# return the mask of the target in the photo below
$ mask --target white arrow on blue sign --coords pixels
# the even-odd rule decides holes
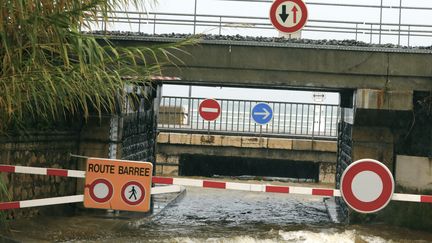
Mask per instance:
[[[273,113],[272,109],[268,104],[264,103],[257,103],[253,108],[251,113],[252,118],[255,122],[259,124],[264,125],[271,121],[273,117]]]

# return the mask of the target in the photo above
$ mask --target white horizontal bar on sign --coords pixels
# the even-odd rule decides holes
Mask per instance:
[[[220,111],[216,108],[203,107],[201,110],[203,111],[201,112],[219,113],[218,112]]]
[[[308,195],[312,195],[312,189],[314,188],[300,187],[289,187],[289,190],[290,194],[295,194]]]
[[[20,201],[20,208],[34,207],[41,206],[53,205],[70,203],[83,202],[84,200],[84,195],[73,195],[75,196],[55,197],[53,198],[37,199],[22,201]]]
[[[68,172],[68,177],[82,178],[86,178],[85,177],[86,172],[85,171],[71,170],[66,171]]]
[[[184,188],[184,187],[176,185],[172,185],[168,186],[164,186],[152,187],[151,189],[151,193],[152,195],[168,193],[180,192],[185,189]]]
[[[177,185],[190,186],[199,187],[203,187],[203,180],[191,179],[173,178],[173,184]]]
[[[406,194],[394,193],[391,200],[402,201],[419,202],[421,202],[421,195],[410,194]]]
[[[45,175],[47,174],[47,170],[46,168],[32,167],[19,166],[15,166],[15,173],[23,173],[34,174]]]

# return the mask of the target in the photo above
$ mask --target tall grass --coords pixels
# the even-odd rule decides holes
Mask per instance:
[[[117,47],[106,38],[96,38],[90,34],[80,32],[80,29],[88,29],[107,20],[107,15],[113,15],[113,10],[127,10],[131,5],[138,9],[143,9],[147,0],[0,0],[0,136],[10,134],[12,130],[33,130],[37,124],[52,124],[59,120],[67,120],[73,117],[89,116],[92,111],[100,114],[116,112],[116,107],[123,107],[118,103],[125,100],[124,87],[129,84],[148,85],[151,81],[150,76],[161,74],[161,68],[164,64],[178,61],[171,51],[180,51],[181,46],[195,42],[195,38],[177,43],[156,46],[136,47]],[[0,181],[0,200],[8,200],[7,189],[4,183]],[[0,214],[0,224],[4,223],[4,214]]]
[[[7,132],[10,128],[30,121],[53,121],[78,114],[87,117],[91,109],[100,113],[105,112],[113,112],[117,106],[116,102],[124,100],[124,88],[126,84],[144,85],[149,83],[152,75],[161,74],[161,66],[175,58],[170,52],[192,41],[188,40],[179,43],[147,47],[116,47],[106,39],[98,39],[88,34],[80,33],[80,28],[89,28],[107,20],[107,16],[114,10],[125,10],[131,5],[139,9],[144,8],[145,0],[6,0],[0,2],[0,134]],[[129,79],[122,79],[127,75]]]

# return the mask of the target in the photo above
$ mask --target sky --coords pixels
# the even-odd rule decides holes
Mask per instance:
[[[148,11],[162,13],[193,14],[195,11],[195,1],[196,1],[196,13],[203,15],[257,17],[264,18],[264,20],[224,18],[225,21],[248,22],[256,22],[269,24],[268,20],[270,7],[272,2],[264,0],[240,1],[233,0],[158,0],[157,4],[147,5]],[[380,8],[355,7],[325,6],[313,4],[316,3],[330,3],[380,6],[381,2],[385,6],[398,7],[401,0],[314,0],[306,0],[309,14],[309,26],[324,25],[313,21],[319,20],[342,21],[358,21],[362,23],[380,23]],[[407,7],[427,7],[431,9],[423,10],[403,9],[401,13],[401,22],[403,25],[410,24],[431,25],[429,28],[418,28],[416,29],[427,30],[432,33],[432,0],[402,0],[402,6]],[[139,29],[144,32],[151,33],[155,30],[156,33],[193,33],[193,26],[167,25],[159,25],[146,24],[144,20]],[[221,34],[230,35],[271,36],[278,36],[278,32],[274,29],[262,30],[241,28],[237,25],[236,27],[223,26],[220,30]],[[344,33],[312,32],[307,31],[302,33],[302,38],[319,39],[355,39],[355,33],[350,34]],[[382,12],[382,23],[398,24],[399,20],[399,8],[384,8]],[[409,45],[419,46],[428,46],[432,45],[432,37],[411,37]],[[219,34],[219,28],[217,27],[197,27],[196,33]],[[398,43],[397,36],[382,36],[382,43]],[[370,35],[366,34],[358,33],[357,38],[362,41],[370,42]],[[193,17],[160,16],[157,18],[176,19],[184,19],[193,20]],[[219,17],[202,17],[198,20],[219,21]],[[401,45],[408,45],[408,37],[404,36],[401,40]],[[372,37],[372,42],[378,42],[379,38],[377,34]],[[369,24],[359,24],[359,28],[370,28]],[[355,24],[344,24],[343,26],[355,28]],[[138,25],[130,26],[126,27],[138,30]],[[392,26],[382,25],[382,29],[388,29]],[[123,29],[127,23],[122,26],[118,25],[116,26]],[[403,26],[402,29],[408,30],[408,26]],[[152,19],[155,15],[147,15]],[[326,23],[327,27],[333,25]]]
[[[432,0],[313,0],[306,0],[309,14],[309,21],[306,25],[324,25],[315,20],[338,21],[358,21],[362,23],[380,23],[380,8],[355,7],[323,6],[312,3],[330,3],[380,6],[381,2],[385,6],[398,7],[401,2],[403,7],[426,7],[430,10],[422,10],[402,9],[401,14],[401,23],[405,25],[410,24],[431,25],[431,27],[417,29],[432,31]],[[158,0],[157,4],[147,5],[148,12],[187,14],[194,14],[196,4],[196,13],[203,15],[232,16],[259,17],[263,19],[246,19],[224,18],[224,20],[264,23],[268,24],[269,10],[272,2],[255,0],[249,1],[217,0]],[[192,88],[192,97],[245,99],[269,101],[307,102],[314,102],[313,92],[280,90],[244,89],[221,87],[195,87]],[[160,34],[167,33],[193,33],[193,27],[189,26],[152,24],[143,21],[140,26],[131,24],[117,24],[109,28],[113,29],[137,31]],[[280,35],[276,29],[262,30],[243,28],[238,26],[206,27],[196,27],[196,33],[232,35],[264,36],[269,37]],[[308,32],[304,31],[301,38],[316,39],[355,39],[355,34],[318,32]],[[399,24],[399,8],[387,8],[382,10],[382,23]],[[176,96],[187,96],[189,92],[189,86],[173,86],[165,85],[163,89],[163,95]],[[432,46],[432,37],[410,37],[409,44],[415,46]],[[379,39],[377,35],[372,36],[359,32],[356,38],[361,41],[378,43]],[[324,103],[337,104],[339,99],[337,93],[327,93]],[[399,39],[395,36],[383,36],[381,42],[397,44]],[[180,19],[194,20],[190,17],[161,16],[157,18]],[[220,21],[219,17],[203,17],[199,20]],[[408,45],[408,37],[403,35],[400,40],[401,45]],[[359,24],[358,28],[370,28],[369,24]],[[387,25],[382,25],[382,29],[397,28]],[[354,24],[342,24],[343,26],[354,27]],[[155,15],[146,15],[151,19]],[[402,29],[409,29],[403,25]],[[325,24],[330,26],[333,24]]]

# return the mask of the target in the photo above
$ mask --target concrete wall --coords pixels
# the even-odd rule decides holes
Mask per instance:
[[[178,175],[179,171],[179,164],[180,156],[184,154],[193,155],[200,155],[230,157],[255,158],[283,160],[290,161],[308,161],[320,163],[320,181],[327,182],[334,182],[334,178],[336,161],[336,141],[316,141],[301,139],[264,138],[241,136],[208,135],[196,134],[168,133],[159,133],[157,140],[158,144],[156,173],[160,175]]]
[[[432,102],[431,92],[407,91],[396,91],[363,89],[356,91],[354,101],[354,115],[350,125],[349,134],[344,134],[347,136],[351,135],[345,144],[340,144],[340,155],[343,160],[338,162],[338,166],[343,166],[344,159],[348,164],[358,159],[371,158],[382,162],[392,171],[396,184],[395,193],[401,193],[430,194],[432,179],[431,163],[430,159],[432,154],[432,113],[430,109]],[[430,222],[430,212],[430,205],[425,205],[402,202],[391,201],[385,209],[374,215],[363,215],[356,213],[351,210],[345,211],[352,222],[360,222],[378,219],[393,224],[424,229],[424,224],[418,224],[412,222]],[[342,208],[345,203],[341,202]]]
[[[401,155],[397,155],[396,160],[396,166],[395,181],[398,185],[411,190],[416,191],[432,191],[432,158],[412,156]]]

